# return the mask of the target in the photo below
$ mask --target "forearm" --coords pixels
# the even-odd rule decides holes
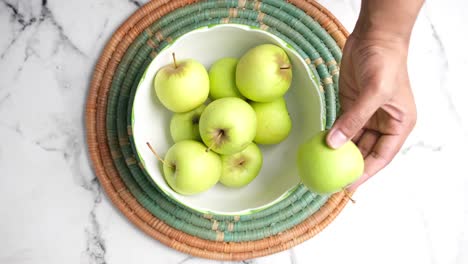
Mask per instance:
[[[410,38],[411,32],[418,14],[424,1],[425,0],[362,0],[360,14],[353,33],[358,36],[364,36],[367,34],[373,34],[385,38],[389,37],[404,41],[408,43]]]

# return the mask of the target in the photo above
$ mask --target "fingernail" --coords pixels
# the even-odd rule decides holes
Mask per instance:
[[[329,137],[328,143],[330,147],[336,149],[340,147],[345,143],[346,143],[348,139],[347,138],[344,134],[344,133],[337,129],[337,130],[332,131],[332,133]]]

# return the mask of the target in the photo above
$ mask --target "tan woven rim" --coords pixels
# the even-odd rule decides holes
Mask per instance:
[[[312,237],[326,227],[341,211],[349,200],[343,193],[338,193],[332,196],[320,210],[298,225],[282,233],[263,239],[254,241],[233,243],[208,241],[185,233],[173,228],[156,218],[142,206],[138,202],[129,191],[119,176],[113,162],[107,142],[105,122],[107,103],[107,96],[114,72],[126,50],[134,40],[142,31],[156,20],[175,9],[199,1],[191,0],[155,0],[146,4],[126,20],[116,31],[105,47],[96,65],[89,91],[86,108],[86,117],[87,139],[89,154],[96,174],[104,190],[113,203],[129,220],[146,233],[166,245],[183,252],[199,257],[222,260],[243,260],[267,255],[288,249]],[[291,0],[289,2],[300,8],[320,23],[336,41],[341,48],[344,46],[348,33],[338,20],[327,10],[315,1]]]

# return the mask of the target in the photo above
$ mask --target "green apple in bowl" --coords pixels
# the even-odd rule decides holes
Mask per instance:
[[[270,44],[264,44],[255,47],[247,51],[240,59],[236,68],[236,84],[241,94],[252,101],[261,102],[270,102],[284,95],[288,90],[291,84],[292,78],[292,65],[287,54],[283,49],[276,45]]]
[[[209,71],[210,89],[209,96],[214,100],[226,97],[235,97],[244,98],[237,88],[235,79],[236,73],[236,67],[238,62],[238,58],[227,57],[218,60],[212,65]]]
[[[222,173],[220,179],[220,181],[224,186],[238,188],[245,186],[255,179],[259,173],[261,169],[263,161],[263,157],[261,151],[256,144],[250,143],[245,149],[240,152],[229,155],[221,155],[222,167]]]
[[[183,113],[174,113],[171,119],[170,126],[170,133],[172,138],[174,142],[179,142],[179,141],[192,139],[193,140],[200,141],[201,139],[199,131],[199,120],[202,113],[206,107],[204,104],[203,104],[191,111]]]
[[[256,132],[256,116],[255,112],[249,104],[243,100],[236,97],[226,97],[211,102],[205,109],[201,115],[199,125],[201,138],[208,148],[220,154],[229,155],[243,150],[251,143],[255,136]]]
[[[209,76],[204,66],[196,60],[189,59],[178,62],[175,60],[175,56],[173,53],[174,62],[161,68],[157,73],[154,79],[153,84],[157,97],[165,107],[171,111],[176,113],[187,112],[194,109],[205,102],[208,97],[209,91]]]
[[[321,194],[332,194],[343,190],[358,179],[362,175],[364,168],[364,160],[360,151],[356,145],[351,140],[338,149],[333,149],[328,146],[326,142],[327,131],[320,132],[311,139],[299,147],[297,158],[299,173],[302,182],[313,192]]]
[[[257,120],[257,131],[255,137],[253,141],[259,144],[277,144],[286,139],[290,132],[292,127],[292,123],[287,107],[285,100],[281,97],[268,103],[251,102],[251,105],[254,110],[256,114]]]
[[[215,185],[221,176],[222,166],[221,160],[219,155],[211,151],[207,151],[206,146],[199,142],[191,140],[186,140],[175,143],[168,151],[165,157],[163,167],[164,177],[168,185],[176,192],[185,195],[194,195],[206,191]]]

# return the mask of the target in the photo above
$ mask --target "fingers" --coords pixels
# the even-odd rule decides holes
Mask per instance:
[[[363,175],[354,183],[347,188],[351,191],[353,191],[387,165],[393,159],[400,149],[409,134],[407,133],[400,135],[384,135],[380,136],[372,149],[365,158],[364,163],[365,161],[364,171]]]
[[[356,135],[352,138],[352,140],[356,145],[360,140],[361,138],[364,133],[364,129],[362,129],[358,131]]]
[[[367,89],[360,95],[351,107],[338,118],[328,134],[327,139],[327,144],[332,148],[338,148],[345,143],[356,136],[366,123],[382,104],[384,101],[374,94],[374,89]]]
[[[373,149],[365,159],[365,174],[372,176],[375,174],[388,164],[395,156],[401,148],[406,138],[406,135],[384,135],[381,136]]]
[[[366,130],[361,137],[362,138],[358,141],[357,145],[360,150],[362,154],[363,158],[366,158],[373,149],[379,138],[381,134],[378,132],[371,130]]]

